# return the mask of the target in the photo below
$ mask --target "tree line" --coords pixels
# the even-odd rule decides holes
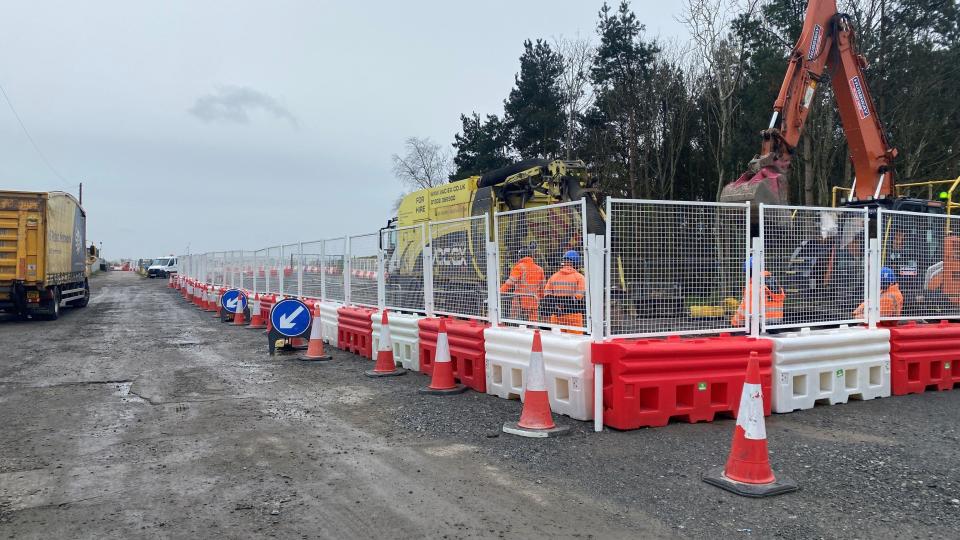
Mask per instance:
[[[396,176],[414,189],[474,175],[527,158],[563,158],[584,160],[605,193],[619,197],[716,201],[722,186],[739,176],[760,147],[759,131],[767,126],[792,48],[800,33],[807,2],[798,0],[684,0],[679,17],[691,34],[686,43],[649,37],[628,0],[616,5],[604,3],[598,13],[595,36],[525,40],[514,85],[504,100],[503,114],[461,114],[461,127],[449,150],[427,139],[408,138],[405,155],[393,155]],[[898,182],[960,176],[960,4],[954,0],[840,0],[840,9],[854,20],[858,50],[867,60],[866,76],[891,143],[900,152],[895,164]],[[834,185],[849,186],[853,178],[846,143],[829,83],[820,83],[791,172],[791,200],[797,204],[826,205]]]

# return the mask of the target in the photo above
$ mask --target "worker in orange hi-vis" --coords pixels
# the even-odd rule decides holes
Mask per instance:
[[[509,278],[500,287],[501,294],[511,294],[510,319],[539,322],[539,304],[543,294],[545,282],[545,275],[543,269],[534,260],[532,256],[536,249],[536,243],[533,242],[528,246],[518,250],[518,261],[511,270]]]
[[[767,323],[771,325],[781,323],[784,315],[784,304],[786,297],[785,291],[776,281],[768,271],[762,271],[764,311]],[[731,320],[731,326],[740,327],[746,323],[746,317],[751,313],[751,281],[749,280],[744,289],[741,303]],[[745,271],[749,274],[752,269],[752,256],[745,262]]]
[[[901,317],[904,299],[898,285],[895,272],[888,267],[882,267],[880,273],[880,279],[881,293],[879,299],[879,315],[882,317]],[[853,314],[855,318],[864,318],[865,303],[862,303],[855,309]],[[898,321],[885,321],[880,325],[889,326],[895,326]]]
[[[549,323],[554,324],[582,328],[585,323],[585,304],[586,284],[585,277],[577,269],[580,263],[580,254],[575,250],[569,250],[563,255],[561,268],[549,278],[544,289],[545,302],[550,310]]]

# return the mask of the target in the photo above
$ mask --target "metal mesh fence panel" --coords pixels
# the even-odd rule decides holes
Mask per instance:
[[[345,237],[324,240],[323,245],[323,275],[324,299],[340,302],[345,302],[345,283],[344,278],[346,241]]]
[[[280,273],[282,250],[280,246],[267,248],[265,267],[267,268],[266,291],[270,293],[277,294],[281,294],[280,285]]]
[[[877,213],[880,267],[875,269],[873,298],[878,299],[879,320],[942,319],[960,317],[960,219],[942,214],[912,213],[879,209]]]
[[[302,242],[301,249],[301,264],[303,269],[302,276],[302,296],[319,299],[323,296],[322,295],[324,273],[322,261],[323,241]]]
[[[267,264],[267,249],[262,249],[254,252],[253,263],[253,276],[252,280],[253,284],[253,290],[257,293],[262,294],[266,292],[266,278],[269,271]]]
[[[589,326],[587,275],[584,241],[585,237],[584,205],[581,201],[499,213],[495,214],[495,227],[500,250],[498,269],[500,288],[499,297],[501,322],[517,324],[532,324],[584,332]],[[564,254],[571,253],[572,261]]]
[[[467,218],[431,223],[429,227],[429,238],[433,257],[432,268],[433,299],[434,309],[436,313],[476,319],[488,319],[487,257],[486,247],[489,237],[489,222],[487,214]]]
[[[422,225],[391,229],[385,229],[380,232],[380,245],[383,251],[385,275],[385,306],[394,310],[424,312],[426,308],[424,292],[424,250],[426,238],[425,227]]]
[[[255,252],[249,251],[241,251],[238,263],[238,279],[236,287],[249,291],[253,291],[255,271]]]
[[[364,235],[351,236],[349,240],[350,272],[350,302],[354,304],[374,307],[378,307],[377,261],[379,250],[380,233],[373,233]]]
[[[868,219],[866,209],[850,208],[818,208],[760,205],[760,234],[763,247],[762,268],[764,286],[760,295],[761,325],[767,329],[867,322],[865,303],[867,288],[867,271]]]
[[[749,255],[749,205],[610,199],[608,203],[608,253],[605,306],[607,335],[629,337],[681,334],[700,334],[747,330],[748,322],[743,313],[737,314],[745,288],[747,276],[745,265]]]
[[[282,293],[286,295],[299,296],[298,277],[300,262],[299,244],[294,243],[281,246],[281,254],[279,274],[280,286]]]

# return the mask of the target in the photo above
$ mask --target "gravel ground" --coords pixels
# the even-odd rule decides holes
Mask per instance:
[[[592,433],[592,425],[559,417],[572,433],[559,439],[531,440],[501,435],[500,424],[519,417],[519,403],[473,393],[441,398],[416,393],[429,380],[421,374],[377,380],[361,376],[372,362],[333,349],[333,362],[308,364],[283,355],[269,358],[262,333],[223,325],[182,301],[160,281],[148,281],[129,273],[112,273],[94,279],[94,296],[88,309],[70,310],[57,322],[8,322],[0,324],[0,424],[0,536],[14,538],[211,537],[576,538],[960,538],[960,391],[858,402],[768,418],[767,429],[775,472],[799,481],[801,492],[759,501],[740,498],[700,482],[701,472],[724,463],[733,427],[732,420],[622,432]]]

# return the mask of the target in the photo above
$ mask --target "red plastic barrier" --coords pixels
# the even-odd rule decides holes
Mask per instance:
[[[736,415],[740,402],[742,386],[750,353],[757,352],[760,363],[765,416],[771,414],[771,387],[772,341],[739,336],[723,335],[715,338],[681,339],[674,336],[663,340],[616,340],[592,344],[592,362],[605,365],[603,379],[604,425],[623,430],[652,426],[664,426],[672,419],[693,423],[713,420],[717,414]]]
[[[352,352],[368,359],[372,357],[372,322],[371,315],[377,310],[370,308],[346,306],[338,308],[338,348]]]
[[[891,392],[894,396],[923,392],[927,390],[949,390],[960,386],[960,324],[943,321],[937,324],[919,324],[912,322],[904,326],[890,328],[891,366]]]
[[[454,377],[466,386],[480,392],[486,392],[486,372],[484,330],[490,324],[474,320],[466,321],[446,317],[446,325]],[[428,375],[432,375],[436,350],[440,318],[425,318],[418,321],[420,371]]]

